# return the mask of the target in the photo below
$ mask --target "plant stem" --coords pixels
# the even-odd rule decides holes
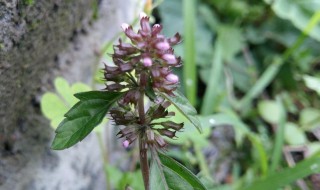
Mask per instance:
[[[143,178],[144,182],[144,185],[146,190],[150,190],[149,179],[149,168],[148,161],[147,150],[144,146],[145,142],[143,138],[139,138],[139,142],[140,156],[140,165]]]
[[[138,102],[138,111],[140,120],[141,130],[143,130],[140,135],[139,140],[140,160],[140,165],[145,187],[146,190],[150,190],[149,179],[149,170],[148,159],[147,148],[145,147],[146,143],[145,138],[143,134],[145,133],[144,131],[146,130],[144,124],[145,126],[145,117],[144,102],[145,86],[144,88],[145,78],[145,74],[143,71],[140,76],[140,81],[139,86],[140,84],[140,96]]]
[[[138,102],[138,109],[140,121],[140,124],[143,126],[145,123],[145,116],[144,105],[144,101],[145,87],[141,84],[145,83],[143,81],[145,77],[145,73],[143,71],[140,76],[140,96]]]

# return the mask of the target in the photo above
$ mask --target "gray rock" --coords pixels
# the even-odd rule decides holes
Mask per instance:
[[[103,168],[102,158],[95,134],[89,135],[84,141],[69,149],[61,151],[53,151],[49,148],[54,134],[47,121],[41,114],[39,104],[42,94],[46,91],[53,90],[52,83],[55,76],[62,76],[71,82],[80,81],[91,84],[92,75],[100,61],[96,53],[104,43],[116,35],[120,30],[121,23],[125,21],[130,22],[129,18],[133,18],[133,10],[138,11],[139,7],[135,6],[137,1],[117,0],[102,0],[99,5],[99,15],[97,20],[92,19],[94,11],[92,7],[95,0],[0,0],[0,190],[56,190],[105,189],[105,179]]]

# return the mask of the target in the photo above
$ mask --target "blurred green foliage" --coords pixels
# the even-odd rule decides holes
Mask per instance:
[[[253,189],[257,190],[268,189],[317,189],[317,180],[309,180],[319,172],[320,162],[318,153],[320,149],[319,135],[320,119],[320,69],[320,1],[312,0],[169,0],[159,1],[155,16],[164,27],[164,34],[171,37],[177,32],[182,33],[184,44],[175,48],[175,52],[184,58],[184,67],[176,71],[181,77],[181,87],[192,104],[196,106],[203,131],[201,136],[184,115],[179,113],[172,119],[176,122],[185,122],[185,130],[177,134],[177,140],[166,139],[172,144],[168,154],[181,162],[197,174],[209,190]],[[43,97],[41,106],[43,112],[51,121],[53,127],[63,119],[63,113],[74,104],[74,99],[71,95],[79,91],[78,87],[70,86],[60,78],[55,83],[57,93],[48,93]],[[142,189],[143,185],[140,173],[122,171],[106,162],[106,175],[111,176],[110,183],[116,189],[124,189],[128,183],[134,189]],[[233,139],[229,142],[223,142],[219,154],[220,158],[211,159],[207,150],[211,150],[217,137],[212,135],[218,129],[231,126],[234,130]],[[225,160],[231,160],[230,168],[225,168],[223,177],[218,179],[216,174],[221,172],[221,166]],[[102,48],[102,52],[107,52],[120,34]],[[94,75],[94,84],[101,79],[101,71]],[[170,110],[175,111],[176,107],[170,106]],[[226,148],[228,143],[232,145],[230,149]]]
[[[193,102],[194,90],[198,89],[195,104],[199,112],[199,117],[205,132],[203,135],[195,135],[195,130],[190,128],[187,121],[185,132],[179,133],[177,139],[169,142],[183,147],[170,153],[194,170],[198,167],[205,184],[211,189],[241,189],[247,187],[251,189],[261,189],[261,183],[267,189],[276,189],[285,187],[291,189],[306,187],[312,189],[316,188],[315,182],[307,179],[297,184],[293,183],[299,178],[305,177],[317,171],[306,170],[314,164],[318,166],[320,160],[311,158],[319,149],[319,136],[317,130],[320,126],[319,96],[320,86],[319,72],[320,58],[319,54],[320,46],[320,2],[311,0],[302,1],[292,0],[259,1],[255,0],[203,0],[193,1],[194,5],[191,10],[188,0],[166,0],[159,6],[159,10],[161,22],[164,26],[164,33],[169,36],[178,30],[183,36],[184,44],[174,50],[184,58],[183,72],[177,71],[183,80],[181,84],[188,98]],[[227,125],[232,126],[235,133],[234,137],[235,143],[232,151],[239,155],[233,160],[234,164],[226,176],[232,179],[217,180],[212,177],[218,170],[208,166],[209,161],[204,152],[208,147],[212,146],[211,131]],[[291,176],[285,178],[283,174],[276,179],[272,176],[275,171],[289,172]],[[289,168],[304,159],[309,164],[307,168],[299,167]],[[194,77],[198,77],[192,81],[199,81],[193,86],[187,81]],[[178,114],[174,119],[179,122],[186,120]],[[301,157],[296,155],[296,148],[300,150]],[[268,187],[268,183],[277,185]],[[192,61],[186,59],[195,60],[195,67]],[[190,24],[195,27],[190,30]],[[190,53],[193,48],[196,52]],[[187,8],[191,13],[187,14]],[[288,152],[284,150],[293,150]]]

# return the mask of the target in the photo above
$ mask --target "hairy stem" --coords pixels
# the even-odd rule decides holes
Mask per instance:
[[[138,102],[138,109],[140,121],[140,124],[143,126],[145,123],[145,116],[144,105],[144,101],[145,87],[142,85],[146,82],[144,82],[145,76],[146,74],[142,72],[140,76],[140,96]]]
[[[145,146],[144,148],[145,143],[145,139],[141,138],[139,140],[140,156],[140,165],[143,178],[144,182],[144,185],[146,190],[150,190],[149,179],[149,170],[148,159],[147,150]]]
[[[138,102],[138,111],[140,120],[140,124],[142,128],[143,132],[141,132],[139,139],[140,158],[140,162],[141,170],[144,182],[145,188],[146,190],[150,190],[149,179],[149,169],[148,160],[147,147],[145,147],[146,143],[146,140],[144,136],[145,124],[145,113],[144,106],[145,82],[145,74],[143,71],[140,76],[140,84],[139,82],[140,88],[140,96]]]

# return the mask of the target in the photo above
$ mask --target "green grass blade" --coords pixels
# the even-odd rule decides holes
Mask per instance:
[[[278,57],[274,61],[266,70],[255,84],[244,97],[244,98],[240,100],[239,106],[238,108],[239,110],[243,108],[248,106],[248,104],[250,104],[252,100],[261,94],[264,90],[271,82],[274,78],[280,69],[284,61],[283,59]]]
[[[277,101],[281,108],[281,113],[280,120],[275,133],[276,134],[275,141],[274,151],[272,155],[271,167],[271,171],[275,171],[279,165],[281,160],[282,152],[284,141],[284,137],[286,118],[286,114],[283,106],[280,99],[278,97]]]
[[[303,178],[312,174],[319,173],[320,171],[320,156],[319,154],[315,156],[304,160],[297,164],[295,167],[291,168],[287,168],[279,172],[275,172],[271,174],[266,177],[255,182],[247,188],[243,188],[243,190],[275,190],[286,185],[291,183],[299,179]]]
[[[183,81],[185,86],[186,91],[186,95],[192,105],[195,106],[196,102],[197,84],[197,79],[195,55],[196,50],[195,49],[195,27],[196,9],[195,0],[184,0],[183,2],[183,6],[184,28],[184,47],[185,53],[183,71],[184,77]]]
[[[281,67],[287,60],[301,45],[305,40],[307,36],[314,28],[319,23],[320,19],[320,11],[317,11],[309,21],[306,27],[298,38],[292,46],[288,49],[284,53],[281,58],[277,58],[266,70],[258,80],[256,83],[249,91],[240,102],[238,106],[238,110],[244,107],[248,106],[249,103],[255,98],[260,95],[263,90],[268,86],[279,71]]]
[[[207,87],[205,93],[204,98],[201,109],[201,114],[206,115],[211,114],[216,108],[218,104],[218,99],[216,91],[218,89],[217,87],[221,78],[221,76],[223,72],[223,65],[221,48],[219,44],[217,43],[215,47],[213,61],[210,73],[210,79]]]

